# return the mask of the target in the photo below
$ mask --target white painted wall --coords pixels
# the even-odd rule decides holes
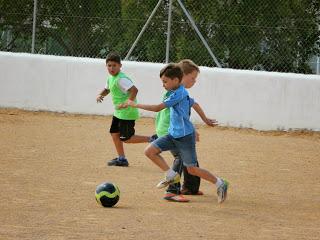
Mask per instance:
[[[201,67],[197,84],[190,90],[190,94],[204,109],[208,117],[217,119],[221,125],[239,127],[248,127],[261,130],[270,130],[307,129],[320,131],[320,76],[314,75],[261,72]],[[95,98],[99,91],[104,87],[107,74],[105,67],[105,61],[101,59],[93,59],[0,52],[0,107],[11,107],[32,110],[43,110],[76,113],[111,115],[113,111],[110,97],[105,99],[104,103],[96,105]],[[152,104],[160,102],[163,90],[159,77],[159,72],[164,64],[128,62],[124,61],[122,70],[133,79],[139,90],[138,97],[139,102]],[[153,116],[155,114],[141,110],[142,116]],[[191,119],[196,122],[201,122],[194,112]]]

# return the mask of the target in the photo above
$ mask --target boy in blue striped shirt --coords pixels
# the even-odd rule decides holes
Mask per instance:
[[[164,88],[171,93],[162,103],[155,105],[138,104],[132,101],[128,100],[127,105],[138,108],[150,111],[158,112],[165,108],[170,108],[170,121],[169,134],[157,139],[147,146],[145,150],[145,155],[155,163],[159,167],[166,172],[166,177],[157,186],[157,188],[162,188],[180,181],[180,175],[168,166],[167,162],[162,157],[160,154],[163,151],[173,150],[175,149],[179,151],[184,165],[189,173],[204,179],[216,185],[218,198],[218,203],[224,202],[227,196],[227,192],[229,183],[227,181],[215,176],[205,169],[198,167],[198,164],[195,145],[195,130],[193,125],[190,120],[190,109],[195,102],[189,95],[187,91],[181,83],[183,73],[179,65],[171,63],[164,67],[160,72],[160,76]],[[126,107],[124,105],[120,107]]]

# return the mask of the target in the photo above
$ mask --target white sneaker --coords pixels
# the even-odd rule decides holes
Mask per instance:
[[[174,184],[180,182],[180,177],[179,173],[176,173],[174,177],[173,178],[169,178],[167,177],[163,180],[162,180],[158,183],[156,187],[160,189],[163,188],[167,187],[169,185]]]
[[[228,181],[224,180],[222,180],[223,182],[223,184],[222,184],[217,188],[218,202],[219,203],[221,204],[222,203],[226,200],[227,196],[228,187],[229,185]]]

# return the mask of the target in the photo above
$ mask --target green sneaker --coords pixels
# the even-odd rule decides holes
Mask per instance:
[[[222,179],[223,183],[224,184],[222,184],[217,188],[218,202],[219,204],[223,203],[226,199],[227,197],[227,193],[229,184],[228,181]]]
[[[180,177],[179,173],[175,173],[177,174],[172,178],[170,179],[166,177],[163,181],[162,179],[157,185],[157,188],[162,189],[160,188],[165,188],[166,186],[174,184],[180,182]]]

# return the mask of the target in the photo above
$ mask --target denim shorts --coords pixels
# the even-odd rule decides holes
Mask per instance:
[[[174,138],[170,135],[167,135],[159,138],[152,142],[152,145],[162,151],[167,151],[169,150],[178,151],[180,155],[183,162],[183,165],[187,167],[190,166],[197,166],[197,158],[195,144],[195,134],[193,131],[193,133],[180,138]]]

